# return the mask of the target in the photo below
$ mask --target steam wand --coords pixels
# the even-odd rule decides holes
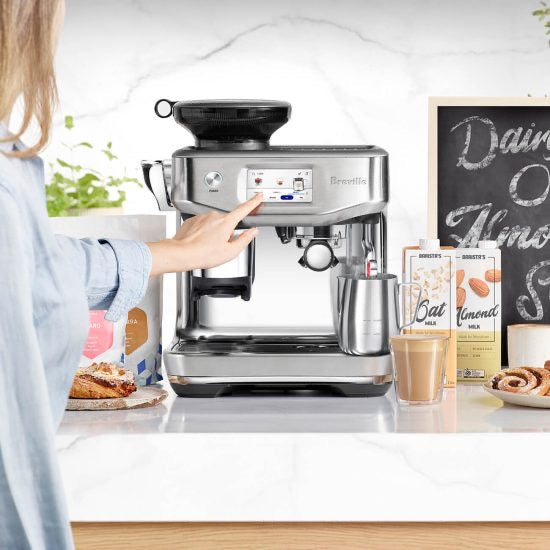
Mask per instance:
[[[373,277],[378,275],[378,265],[375,254],[372,233],[372,226],[369,224],[364,224],[362,230],[361,243],[365,259],[365,274],[367,278]]]

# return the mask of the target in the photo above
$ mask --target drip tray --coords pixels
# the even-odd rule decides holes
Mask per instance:
[[[278,382],[290,378],[305,377],[309,380],[321,378],[347,378],[384,377],[392,374],[391,354],[375,356],[356,356],[344,354],[335,343],[326,345],[298,343],[209,342],[180,342],[163,356],[168,376],[200,377],[234,377],[255,378],[276,377]]]

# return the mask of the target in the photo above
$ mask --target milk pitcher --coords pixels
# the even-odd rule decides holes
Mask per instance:
[[[345,353],[353,355],[381,355],[390,353],[389,344],[389,338],[400,333],[403,328],[410,326],[415,318],[419,303],[417,298],[414,314],[408,322],[402,323],[400,311],[400,301],[401,289],[406,286],[421,288],[417,283],[398,283],[396,275],[383,273],[372,277],[360,277],[338,276],[338,324],[337,329],[339,346]]]

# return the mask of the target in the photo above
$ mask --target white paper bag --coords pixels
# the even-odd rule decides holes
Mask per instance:
[[[123,315],[123,317],[116,322],[112,322],[105,319],[106,310],[89,310],[89,330],[87,339],[82,352],[79,367],[87,367],[93,363],[107,362],[111,363],[120,364],[124,364],[125,335],[127,320],[127,315]]]

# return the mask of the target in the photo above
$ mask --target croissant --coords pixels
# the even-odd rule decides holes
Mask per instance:
[[[495,374],[490,381],[491,388],[513,393],[544,396],[550,394],[550,370],[547,368],[525,367],[512,368],[504,369]]]
[[[107,398],[126,397],[137,389],[134,380],[134,376],[132,372],[124,369],[114,364],[102,362],[102,363],[93,363],[87,367],[78,369],[73,382],[69,397],[74,398],[90,398],[94,399]]]

